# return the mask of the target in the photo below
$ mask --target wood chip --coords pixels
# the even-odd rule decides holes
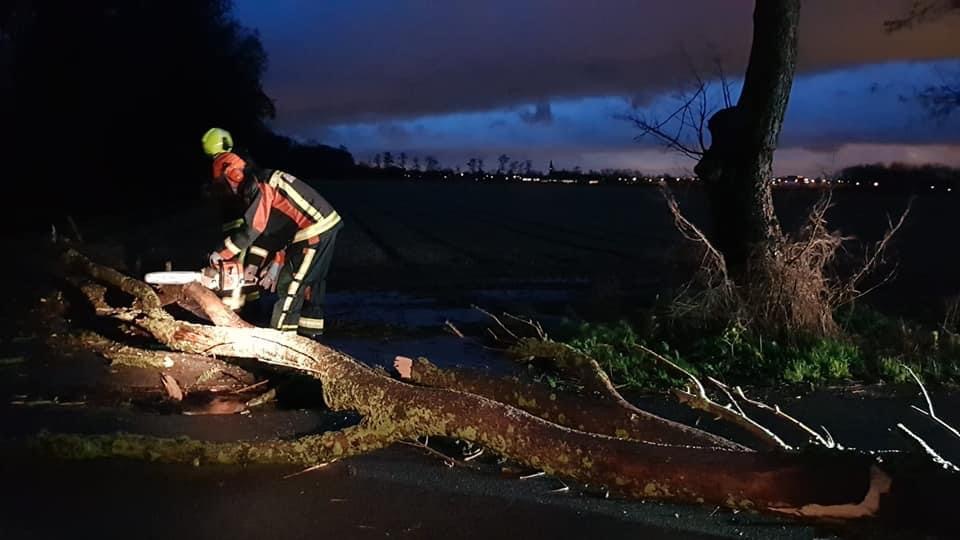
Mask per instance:
[[[183,401],[184,393],[177,381],[171,376],[164,373],[165,374],[161,374],[161,382],[168,396],[175,401]]]

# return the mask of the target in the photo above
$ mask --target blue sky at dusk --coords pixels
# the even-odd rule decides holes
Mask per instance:
[[[368,161],[378,151],[437,156],[443,164],[457,165],[476,155],[492,165],[501,152],[543,169],[551,158],[558,166],[684,172],[693,168],[689,160],[662,150],[654,140],[635,141],[636,129],[618,117],[626,114],[660,116],[675,109],[675,94],[690,85],[693,67],[710,74],[717,58],[729,74],[742,74],[749,48],[752,2],[746,0],[606,1],[590,7],[578,0],[485,1],[452,0],[443,3],[391,0],[309,2],[240,0],[235,11],[242,23],[258,31],[270,57],[265,90],[277,101],[276,129],[294,136],[348,147],[359,161]],[[854,163],[884,161],[960,163],[960,113],[939,122],[931,118],[913,96],[921,87],[960,77],[960,16],[894,34],[883,33],[882,22],[909,8],[909,0],[861,0],[838,3],[821,0],[806,0],[801,25],[800,62],[775,168],[781,173],[819,174]],[[731,77],[734,100],[738,92],[738,79]]]

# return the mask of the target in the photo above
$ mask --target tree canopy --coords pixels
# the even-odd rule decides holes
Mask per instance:
[[[200,136],[211,126],[230,129],[238,143],[258,157],[257,146],[264,147],[263,165],[283,167],[272,158],[284,158],[305,147],[271,133],[265,125],[276,113],[261,84],[268,58],[256,32],[242,26],[231,14],[230,0],[94,0],[87,2],[56,2],[41,0],[17,0],[0,7],[0,39],[4,51],[0,57],[0,80],[7,81],[0,89],[5,123],[2,145],[9,158],[5,160],[8,173],[22,185],[45,197],[45,207],[68,213],[123,211],[123,203],[145,190],[156,196],[165,193],[177,198],[194,193],[209,174],[209,160],[201,153]],[[343,162],[344,153],[328,149]],[[323,154],[326,147],[317,147],[313,152]]]

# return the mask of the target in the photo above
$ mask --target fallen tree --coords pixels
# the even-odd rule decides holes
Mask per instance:
[[[618,496],[752,510],[813,520],[847,520],[873,517],[897,520],[946,520],[948,502],[937,494],[957,487],[957,469],[941,457],[937,463],[927,453],[873,452],[844,449],[832,444],[812,444],[801,449],[789,448],[762,432],[752,431],[758,451],[698,429],[673,422],[634,407],[622,398],[596,363],[571,348],[530,337],[526,344],[533,355],[551,356],[562,373],[575,376],[583,391],[576,395],[561,395],[518,380],[508,383],[442,371],[424,361],[397,360],[403,380],[372,368],[343,353],[305,338],[250,326],[227,309],[214,294],[198,285],[185,286],[176,298],[219,326],[187,322],[173,317],[151,287],[70,250],[63,256],[67,272],[79,273],[127,293],[133,300],[130,307],[100,311],[145,331],[170,350],[193,355],[256,359],[263,363],[304,373],[321,381],[324,402],[331,410],[358,412],[360,423],[341,430],[284,441],[218,443],[130,435],[90,436],[66,434],[43,435],[38,442],[45,451],[64,458],[120,457],[179,463],[281,463],[312,467],[427,435],[463,439],[548,474],[605,489]],[[702,386],[692,399],[713,412],[737,410],[708,400]],[[724,417],[745,426],[746,414],[733,413]]]

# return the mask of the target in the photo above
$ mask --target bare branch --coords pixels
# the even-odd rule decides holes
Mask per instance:
[[[741,387],[737,386],[734,390],[745,402],[753,406],[772,413],[794,425],[810,435],[820,444],[828,448],[836,448],[835,442],[828,432],[826,438],[805,424],[794,417],[784,412],[777,405],[771,406],[760,401],[751,399],[747,397]]]
[[[447,320],[444,325],[449,331],[459,338],[465,339],[465,336],[451,321]]]
[[[520,337],[515,334],[515,333],[505,326],[499,318],[488,311],[478,306],[474,305],[472,307],[485,315],[490,318],[501,328],[516,341],[520,341]]]
[[[730,407],[723,406],[709,398],[703,385],[696,376],[667,358],[642,345],[634,345],[634,347],[650,355],[659,361],[685,375],[694,385],[698,389],[696,394],[677,389],[673,391],[680,402],[693,408],[705,411],[742,428],[753,435],[768,448],[786,450],[793,449],[770,430],[743,414],[742,410],[738,411]]]
[[[515,321],[528,326],[535,332],[535,337],[542,340],[547,340],[548,337],[539,322],[529,319],[524,319],[508,313],[503,313],[504,316]]]
[[[884,27],[887,32],[893,32],[912,27],[915,24],[930,22],[960,9],[960,0],[915,0],[909,13],[902,18],[890,20],[884,22]]]
[[[921,380],[917,375],[910,367],[903,364],[903,366],[918,384],[922,392],[928,407],[928,411],[923,411],[914,406],[913,408],[928,416],[934,421],[952,434],[958,438],[960,438],[960,431],[948,424],[937,416],[934,410],[932,401],[924,385]]]
[[[960,468],[943,458],[919,436],[914,433],[901,423],[897,423],[897,427],[916,444],[917,444],[932,461],[945,469],[955,472],[960,472]]]
[[[895,224],[888,219],[888,229],[880,241],[876,244],[871,253],[869,251],[865,261],[858,271],[839,289],[835,296],[833,304],[838,305],[848,303],[866,294],[887,282],[892,278],[892,273],[884,277],[880,283],[864,291],[858,291],[857,288],[860,282],[880,265],[891,241],[903,225],[912,208],[913,198],[911,199]]]
[[[712,244],[703,232],[683,215],[675,198],[666,186],[662,184],[661,192],[665,200],[677,226],[681,233],[689,240],[703,245],[713,265],[717,268],[721,275],[724,283],[729,283],[729,279],[725,260],[723,256]]]

